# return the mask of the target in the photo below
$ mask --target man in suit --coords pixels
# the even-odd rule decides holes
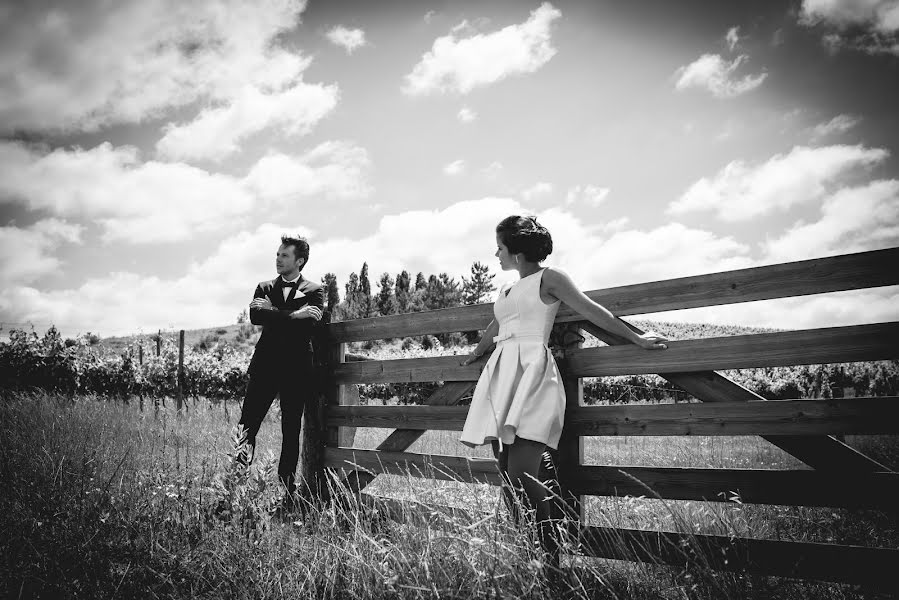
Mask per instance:
[[[280,396],[281,414],[282,446],[278,469],[279,478],[286,488],[285,502],[290,505],[295,487],[295,475],[300,449],[299,439],[303,410],[306,402],[311,400],[313,389],[313,355],[311,339],[315,325],[322,317],[324,294],[322,286],[303,277],[301,271],[309,258],[309,244],[304,238],[296,235],[283,235],[277,252],[275,264],[279,276],[271,281],[263,281],[257,285],[249,310],[251,324],[264,326],[249,367],[249,381],[241,413],[240,424],[247,436],[249,459],[242,457],[245,463],[250,463],[255,452],[256,435],[276,395]]]

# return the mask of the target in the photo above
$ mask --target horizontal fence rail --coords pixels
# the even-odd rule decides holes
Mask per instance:
[[[601,496],[629,496],[678,500],[693,500],[742,503],[877,509],[894,512],[899,511],[899,474],[890,472],[842,474],[838,479],[832,474],[813,470],[717,469],[684,467],[604,466],[584,465],[571,470],[571,493]],[[326,467],[350,471],[359,470],[373,474],[389,474],[474,483],[501,484],[501,479],[494,460],[453,456],[340,448],[328,448],[325,453]]]
[[[572,479],[572,492],[577,493],[604,496],[641,496],[671,500],[698,500],[741,503],[854,508],[867,508],[895,512],[899,511],[899,474],[890,472],[860,473],[841,475],[838,479],[831,474],[813,470],[719,469],[676,467],[605,466],[583,466],[576,469]]]
[[[895,565],[899,564],[899,550],[846,545],[739,538],[713,535],[694,535],[663,532],[584,526],[582,530],[583,553],[596,557],[674,565],[703,564],[718,570],[755,573],[838,582],[863,582],[875,586],[895,589]]]
[[[631,344],[626,345],[579,349],[571,352],[567,363],[571,374],[582,377],[656,373],[660,374],[776,366],[899,359],[899,321],[878,324],[744,335],[669,342],[665,352],[649,352]],[[476,381],[485,362],[479,361],[464,367],[460,366],[463,356],[352,362],[335,365],[334,377],[337,384],[449,381]]]
[[[899,285],[899,248],[867,252],[709,274],[585,292],[590,298],[606,307],[619,317],[719,305],[895,285]],[[329,325],[333,342],[357,341],[484,329],[493,317],[492,303],[454,308],[339,322]],[[574,321],[582,319],[563,304],[557,317],[557,323]]]
[[[888,397],[817,400],[758,401],[708,404],[692,403],[580,407],[566,412],[565,427],[569,432],[582,436],[674,436],[691,435],[708,436],[869,434],[899,434],[899,397]],[[327,425],[332,426],[349,426],[405,429],[461,431],[468,411],[468,406],[410,406],[338,406],[328,410]]]

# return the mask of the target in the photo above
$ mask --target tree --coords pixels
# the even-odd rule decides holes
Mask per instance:
[[[237,318],[237,324],[246,324],[249,318],[248,313],[248,309],[244,308]]]
[[[351,272],[345,285],[345,292],[344,301],[339,306],[341,315],[344,320],[349,320],[358,318],[359,277],[355,272]]]
[[[423,272],[419,272],[416,277],[415,290],[424,290],[427,286],[427,281],[424,276]]]
[[[465,305],[469,305],[478,304],[486,300],[488,295],[497,289],[492,283],[495,274],[489,273],[489,267],[481,262],[477,261],[471,265],[471,279],[466,279],[463,275],[462,300]]]
[[[409,273],[405,270],[396,276],[395,285],[395,298],[397,313],[402,314],[409,312],[411,301],[411,279]]]
[[[382,274],[379,282],[380,290],[377,299],[377,308],[380,315],[396,314],[396,303],[394,295],[394,279],[386,272]]]
[[[324,288],[326,308],[325,309],[333,315],[340,301],[336,275],[330,272],[325,274],[322,280],[322,284]]]
[[[426,308],[430,310],[453,307],[459,305],[461,301],[461,292],[459,288],[459,284],[445,273],[440,273],[439,276],[430,275],[426,284],[425,304]]]
[[[360,272],[359,279],[358,298],[357,305],[360,318],[366,318],[372,316],[373,308],[373,304],[371,292],[371,286],[368,271],[369,271],[367,262],[364,262]]]

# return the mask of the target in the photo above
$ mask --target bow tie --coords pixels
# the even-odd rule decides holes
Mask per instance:
[[[289,288],[297,288],[298,286],[298,281],[288,282],[282,280],[282,287]]]

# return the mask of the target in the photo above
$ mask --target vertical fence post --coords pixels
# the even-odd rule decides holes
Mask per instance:
[[[326,426],[328,409],[333,406],[344,404],[345,386],[335,383],[333,372],[337,365],[346,362],[346,343],[333,343],[328,346],[329,377],[326,383],[324,401],[320,406],[321,413],[321,423]],[[324,429],[324,448],[335,448],[339,446],[339,427],[326,427]],[[321,476],[324,484],[324,470],[322,469]]]
[[[143,358],[143,349],[142,344],[138,343],[138,358],[139,370],[142,376]],[[144,410],[144,400],[142,391],[142,387],[139,387],[138,391],[140,411],[143,412]],[[144,379],[141,376],[140,380]]]
[[[156,338],[156,356],[160,358],[161,352],[161,329],[159,329]]]
[[[569,518],[573,519],[571,534],[577,535],[584,520],[583,495],[578,495],[571,492],[572,484],[576,479],[578,470],[583,463],[584,454],[582,436],[571,432],[566,426],[563,430],[556,456],[558,474],[562,497],[567,505]],[[563,355],[558,362],[566,395],[567,410],[583,405],[583,383],[581,378],[570,374],[566,356],[573,350],[582,347],[583,339],[578,323],[567,323],[555,326],[553,336],[556,342],[556,350]]]
[[[344,360],[345,345],[331,343],[329,333],[330,314],[326,311],[323,316],[321,330],[314,336],[316,392],[312,401],[305,404],[302,427],[301,478],[304,488],[303,493],[311,500],[321,500],[326,498],[328,489],[324,471],[324,451],[327,444],[335,447],[336,443],[329,442],[330,430],[338,428],[329,428],[326,433],[326,406],[336,398],[339,402],[339,386],[334,386],[334,365]]]
[[[183,405],[184,367],[183,369],[184,355],[184,350],[185,332],[182,328],[179,333],[179,353],[177,377],[177,411],[181,412]]]

